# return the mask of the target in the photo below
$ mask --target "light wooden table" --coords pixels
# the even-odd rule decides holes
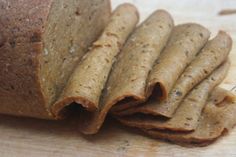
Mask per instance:
[[[19,118],[4,116],[0,116],[0,157],[72,157],[76,157],[80,156],[91,157],[99,156],[103,157],[110,156],[108,157],[115,156],[119,157],[124,156],[132,156],[139,157],[144,156],[153,157],[151,156],[192,157],[204,156],[211,157],[236,157],[236,128],[228,135],[227,135],[208,147],[196,148],[186,148],[176,145],[148,138],[133,130],[127,129],[112,120],[108,120],[103,128],[97,135],[89,137],[83,136],[78,132],[76,118],[72,118],[66,121],[61,121],[57,122],[23,118]],[[221,9],[230,8],[236,9],[236,0],[216,0],[212,1],[200,0],[184,0],[180,1],[168,0],[113,0],[113,7],[123,2],[130,2],[136,4],[141,13],[141,19],[143,19],[156,9],[166,9],[173,15],[176,24],[186,22],[197,22],[202,24],[210,29],[214,36],[220,28],[230,33],[234,41],[234,46],[230,56],[232,62],[232,66],[229,75],[222,86],[228,89],[232,89],[236,84],[236,14],[225,16],[218,16],[217,14]]]

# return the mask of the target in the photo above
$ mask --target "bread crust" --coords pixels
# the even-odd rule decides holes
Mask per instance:
[[[50,119],[54,118],[47,106],[48,101],[47,101],[43,92],[39,74],[40,68],[39,55],[43,53],[43,47],[42,38],[48,18],[53,2],[53,0],[25,0],[21,1],[13,0],[9,0],[5,1],[0,1],[0,5],[1,9],[0,14],[0,99],[1,103],[0,108],[0,113],[21,116],[26,116],[38,118]],[[103,26],[99,26],[98,30],[102,30],[108,19],[110,12],[110,4],[109,0],[103,1],[105,8],[100,8],[100,11],[106,10],[106,14],[100,19],[98,14],[92,16],[98,16],[94,19],[98,20],[105,17]],[[91,45],[92,41],[86,41]],[[97,38],[94,35],[93,39]],[[90,11],[93,11],[92,7]]]

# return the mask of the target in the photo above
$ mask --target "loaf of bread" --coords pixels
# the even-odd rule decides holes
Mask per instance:
[[[154,138],[162,138],[179,143],[193,143],[199,145],[205,145],[220,137],[225,130],[230,130],[236,123],[232,113],[236,112],[236,100],[233,94],[218,87],[227,74],[230,64],[228,56],[232,46],[232,41],[229,35],[223,31],[219,31],[218,35],[209,41],[210,33],[208,29],[196,23],[187,23],[174,26],[174,22],[170,14],[163,10],[158,10],[153,13],[137,27],[136,26],[139,21],[139,13],[135,6],[126,3],[118,6],[111,15],[110,0],[23,0],[19,1],[13,0],[0,1],[0,113],[18,116],[25,116],[46,119],[57,119],[64,118],[70,110],[66,107],[74,103],[83,107],[78,113],[80,115],[78,120],[81,132],[85,134],[94,134],[99,131],[108,113],[125,125],[138,128]]]
[[[56,101],[66,84],[73,70],[87,50],[87,49],[103,30],[109,19],[111,10],[109,0],[43,0],[23,0],[19,1],[15,0],[9,0],[5,1],[0,1],[0,89],[0,113],[22,116],[26,116],[49,119],[53,119],[54,115],[51,112],[51,105]]]

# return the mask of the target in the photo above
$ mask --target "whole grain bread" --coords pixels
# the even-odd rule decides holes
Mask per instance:
[[[192,23],[184,24],[174,27],[174,22],[169,13],[163,10],[157,10],[135,29],[139,17],[137,9],[132,4],[124,4],[119,6],[110,17],[110,0],[24,0],[18,1],[14,0],[0,1],[0,113],[21,116],[49,119],[58,119],[63,117],[68,105],[75,102],[85,108],[80,115],[80,129],[85,134],[92,134],[97,133],[103,123],[108,112],[119,114],[120,116],[132,114],[128,117],[117,117],[120,121],[129,126],[137,127],[153,137],[161,137],[175,142],[194,143],[202,145],[207,144],[220,136],[225,130],[229,130],[236,122],[232,115],[236,111],[234,95],[219,88],[215,88],[224,78],[229,67],[228,55],[232,45],[232,40],[225,32],[220,31],[214,39],[207,42],[210,33],[207,29],[200,25]],[[141,112],[155,120],[137,116],[136,112]],[[214,87],[215,89],[211,97],[207,100]],[[154,117],[160,114],[166,118]]]
[[[91,44],[99,35],[107,23],[110,16],[110,0],[95,0],[91,1],[77,0],[23,0],[19,1],[13,0],[0,1],[0,34],[1,38],[0,51],[0,113],[22,116],[27,116],[40,118],[53,119],[54,117],[51,113],[50,108],[60,94],[71,74],[74,68]]]

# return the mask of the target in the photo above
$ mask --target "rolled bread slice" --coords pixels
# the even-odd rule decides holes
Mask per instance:
[[[51,106],[56,100],[62,91],[76,65],[92,43],[99,35],[107,23],[110,16],[110,0],[95,0],[91,1],[79,0],[28,0],[17,1],[13,0],[0,1],[0,34],[1,38],[0,45],[0,113],[13,115],[34,117],[41,118],[50,119],[54,118],[50,110]]]
[[[183,72],[186,67],[191,63],[198,53],[207,42],[210,35],[210,32],[204,27],[198,24],[191,23],[187,24],[177,25],[173,32],[172,38],[170,38],[169,46],[167,46],[162,54],[151,71],[148,81],[148,92],[151,94],[154,88],[156,88],[155,93],[159,90],[161,99],[167,99],[168,94],[179,77]]]
[[[218,87],[218,88],[214,89],[214,90],[204,110],[198,126],[195,131],[188,133],[171,132],[165,131],[155,130],[149,129],[151,130],[144,130],[147,134],[155,138],[167,139],[168,140],[178,144],[185,145],[190,146],[188,145],[203,146],[208,145],[226,133],[227,133],[235,126],[236,122],[235,116],[236,108],[235,95],[230,92]]]
[[[152,67],[155,61],[158,57],[161,51],[164,47],[170,35],[173,25],[173,21],[171,17],[168,12],[161,10],[156,11],[138,27],[130,37],[118,57],[117,61],[114,66],[110,74],[108,81],[104,90],[100,101],[99,108],[96,112],[92,113],[82,113],[82,117],[81,128],[82,132],[86,134],[92,134],[96,133],[101,126],[104,120],[107,113],[113,105],[121,103],[141,101],[144,101],[146,97],[145,89],[146,87],[146,81],[148,74]]]
[[[146,91],[148,96],[152,94],[156,96],[156,99],[160,98],[166,99],[169,92],[176,81],[186,67],[195,57],[200,50],[206,43],[211,33],[204,27],[198,24],[192,23],[187,23],[185,24],[178,25],[174,27],[169,40],[163,51],[160,56],[156,61],[148,77]],[[112,112],[117,112],[132,107],[131,104],[122,104],[120,105],[116,105],[112,108]]]
[[[160,130],[183,131],[194,131],[197,127],[198,126],[202,111],[207,102],[209,96],[213,89],[222,82],[225,77],[226,76],[230,66],[230,63],[228,59],[226,62],[222,64],[222,65],[212,72],[213,73],[209,76],[193,89],[185,98],[181,103],[179,107],[173,117],[169,119],[164,119],[159,117],[155,117],[146,115],[147,116],[142,116],[134,114],[129,116],[120,116],[116,117],[120,122],[126,125],[136,127],[143,129],[156,129]],[[125,114],[129,114],[133,111],[130,109],[129,113]],[[146,110],[147,114],[148,113],[152,111]],[[141,110],[144,111],[144,108]],[[156,101],[155,99],[152,101]],[[138,107],[137,110],[139,109]]]
[[[139,17],[137,10],[133,5],[129,4],[122,4],[115,9],[108,24],[105,28],[102,34],[97,41],[93,43],[93,45],[88,53],[84,56],[79,64],[75,69],[68,82],[59,99],[56,103],[52,108],[55,115],[58,115],[61,110],[67,105],[71,104],[73,102],[80,104],[88,110],[92,111],[98,108],[98,105],[101,94],[104,87],[113,64],[117,55],[125,42],[127,38],[134,29],[138,21]]]
[[[208,42],[198,55],[183,72],[180,77],[176,82],[174,86],[170,92],[167,99],[163,101],[160,102],[156,101],[156,103],[149,103],[149,102],[142,104],[145,105],[145,109],[149,109],[150,113],[148,114],[156,115],[160,115],[169,118],[173,116],[180,103],[184,98],[191,90],[194,87],[200,82],[203,80],[213,71],[221,64],[226,60],[230,51],[232,47],[232,40],[230,36],[224,32],[220,31],[215,38],[214,38]]]

